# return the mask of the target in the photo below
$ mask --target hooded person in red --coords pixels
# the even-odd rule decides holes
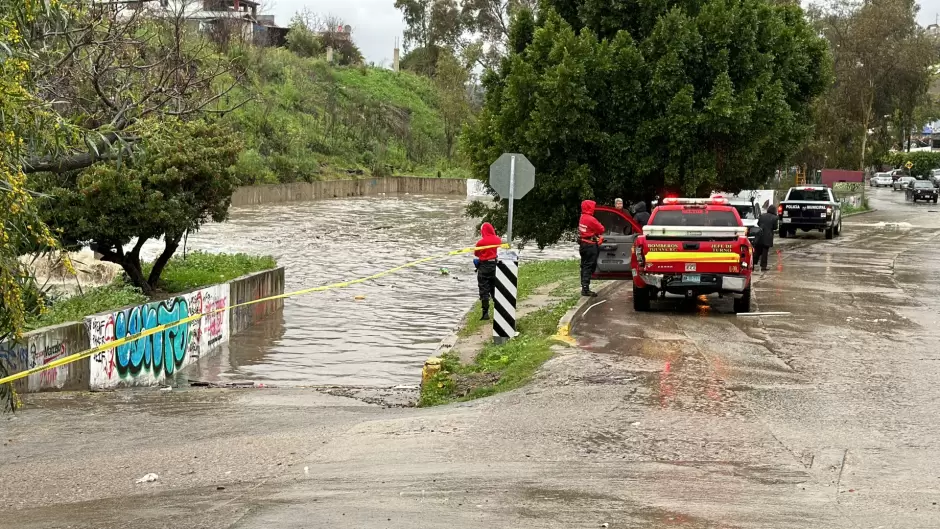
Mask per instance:
[[[502,244],[501,238],[497,235],[493,226],[485,221],[481,227],[482,238],[477,242],[476,247],[484,247],[495,246],[491,248],[477,249],[474,253],[479,262],[477,266],[477,273],[479,293],[482,307],[482,321],[490,318],[489,312],[490,300],[494,295],[495,289],[498,248],[494,247]]]
[[[591,200],[584,200],[581,204],[582,213],[579,220],[579,246],[581,261],[580,268],[581,278],[582,296],[596,297],[596,293],[590,291],[590,280],[596,268],[599,254],[599,246],[603,239],[604,227],[593,215],[597,204]]]

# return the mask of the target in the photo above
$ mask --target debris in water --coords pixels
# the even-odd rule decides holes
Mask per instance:
[[[309,467],[305,466],[304,469],[304,473],[305,475],[309,475]]]
[[[161,387],[160,391],[170,391],[173,389],[172,386],[164,386],[166,387]]]
[[[149,473],[138,479],[135,483],[139,484],[158,481],[159,477],[157,473]]]
[[[441,275],[449,275],[449,270],[446,268],[440,268],[440,271]]]
[[[357,295],[353,298],[358,301],[365,300],[367,296],[363,295]]]

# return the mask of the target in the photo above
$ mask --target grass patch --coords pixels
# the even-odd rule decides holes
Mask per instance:
[[[53,300],[45,312],[37,318],[30,319],[27,323],[29,330],[74,321],[81,321],[85,316],[130,305],[139,304],[147,301],[147,297],[138,289],[122,284],[120,285],[111,285],[89,289],[82,294]]]
[[[276,267],[276,261],[271,256],[253,256],[245,254],[213,254],[196,251],[187,254],[185,260],[180,256],[172,258],[163,272],[160,287],[168,293],[177,293],[226,282],[246,274]],[[41,315],[27,321],[27,328],[32,329],[74,321],[80,321],[87,316],[147,302],[148,298],[138,289],[125,283],[119,277],[114,284],[88,289],[83,293],[51,300],[45,312]],[[143,267],[144,275],[148,275],[153,263],[145,263]]]
[[[842,209],[843,215],[849,215],[863,212],[868,211],[871,209],[866,199],[860,206],[856,206],[849,204],[843,204]]]
[[[161,276],[160,287],[167,292],[181,292],[220,283],[226,282],[246,274],[276,267],[276,262],[272,256],[254,256],[246,254],[212,254],[199,251],[187,253],[185,260],[182,256],[176,256],[171,259]],[[144,275],[148,275],[152,266],[150,262],[143,266]]]
[[[423,385],[419,405],[425,407],[478,398],[518,388],[527,383],[542,364],[552,356],[551,345],[559,320],[579,299],[578,260],[566,260],[525,264],[521,267],[518,288],[520,302],[542,286],[558,283],[551,294],[560,300],[553,304],[533,312],[518,320],[517,325],[518,337],[503,345],[487,344],[471,364],[461,364],[456,355],[447,352],[442,359],[442,371]],[[459,332],[460,336],[469,336],[480,330],[482,323],[473,316]],[[480,310],[478,302],[474,310]]]

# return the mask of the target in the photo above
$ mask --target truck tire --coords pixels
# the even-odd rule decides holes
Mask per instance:
[[[840,220],[836,231],[835,234],[837,236],[841,236],[843,227],[842,224],[842,219],[840,215]]]
[[[830,240],[828,239],[833,239],[834,235],[834,227],[830,227],[832,228],[827,228],[824,233],[825,235],[825,239]]]
[[[647,288],[639,287],[634,283],[633,286],[633,296],[634,310],[637,312],[645,312],[650,310],[650,305],[651,295]]]
[[[750,311],[751,294],[751,290],[750,285],[743,293],[743,295],[739,298],[733,298],[733,308],[735,313],[746,313]]]
[[[783,239],[783,238],[787,238],[788,234],[788,230],[782,226],[779,229],[779,237]]]

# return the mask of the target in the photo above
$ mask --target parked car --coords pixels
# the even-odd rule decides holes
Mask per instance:
[[[747,236],[752,245],[755,245],[757,238],[761,231],[757,224],[761,212],[758,204],[751,199],[734,197],[728,199],[728,204],[737,210],[743,224],[747,229]],[[711,198],[721,198],[721,196],[714,196]]]
[[[886,172],[879,172],[870,178],[869,183],[871,187],[891,187],[894,181],[890,173]]]
[[[930,181],[924,180],[916,180],[910,184],[906,190],[906,200],[915,203],[919,200],[927,201],[938,202],[938,190]]]
[[[935,187],[940,187],[940,169],[932,169],[928,180],[933,183]]]
[[[633,251],[633,243],[637,236],[642,233],[642,228],[639,224],[627,211],[605,206],[597,206],[594,215],[606,229],[600,248],[597,266],[592,279],[614,280],[632,279],[630,264]]]
[[[907,176],[903,176],[895,180],[893,184],[893,190],[898,191],[907,189],[911,182],[917,181],[914,177]]]

